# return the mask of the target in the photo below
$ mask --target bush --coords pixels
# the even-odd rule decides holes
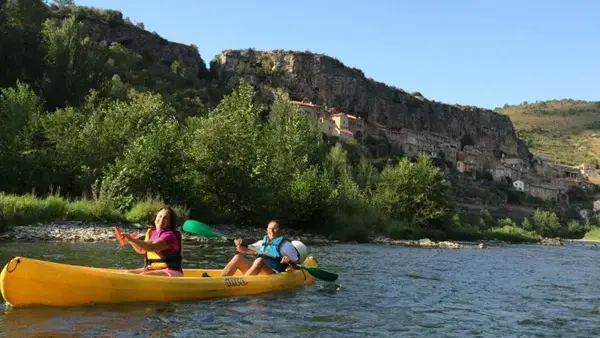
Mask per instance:
[[[185,192],[187,185],[178,179],[183,175],[184,164],[182,147],[177,126],[174,122],[166,122],[155,131],[148,135],[141,136],[129,144],[124,150],[123,156],[117,159],[114,165],[109,166],[103,179],[102,186],[102,192],[106,194],[100,197],[114,201],[117,208],[126,209],[133,207],[133,202],[146,194],[154,194],[162,196],[169,201],[176,201],[179,193]]]
[[[449,206],[446,187],[443,183],[443,174],[426,155],[421,154],[414,163],[405,158],[401,159],[396,166],[386,166],[381,172],[374,197],[374,203],[396,220],[404,220],[418,227],[443,227],[448,220],[449,214]]]
[[[102,219],[108,216],[108,218],[112,218],[104,212],[99,208],[100,204],[90,200],[78,200],[72,202],[67,205],[65,216],[65,220],[91,221]]]
[[[586,225],[581,223],[577,220],[568,220],[567,227],[564,232],[564,237],[571,238],[580,238],[584,235],[587,230]]]
[[[480,215],[479,224],[480,228],[485,229],[487,229],[492,228],[497,226],[496,221],[492,216],[487,208],[481,211]]]
[[[562,227],[556,214],[556,213],[548,211],[544,211],[537,209],[533,216],[533,228],[536,232],[545,237],[551,237],[558,236],[561,232]]]
[[[65,200],[57,196],[51,195],[43,199],[36,198],[33,194],[29,194],[20,196],[0,193],[0,209],[7,225],[24,225],[61,219],[64,215],[66,210],[66,204]]]
[[[114,222],[145,222],[152,223],[157,210],[165,204],[161,199],[149,197],[135,204],[133,208],[124,214],[115,209],[112,205],[101,200],[93,200],[83,199],[70,201],[56,194],[41,198],[36,197],[32,194],[24,195],[11,195],[0,192],[0,231],[10,226],[21,225],[31,225],[39,223],[68,220]],[[188,218],[189,210],[186,206],[174,205],[172,207],[178,217],[179,224]]]
[[[600,241],[600,227],[595,227],[587,231],[583,237],[583,240],[594,241]]]
[[[490,229],[486,231],[484,237],[487,239],[491,239],[510,242],[517,243],[526,242],[530,242],[532,243],[540,241],[540,237],[537,233],[532,231],[528,231],[522,228],[510,225],[503,225],[505,226]]]

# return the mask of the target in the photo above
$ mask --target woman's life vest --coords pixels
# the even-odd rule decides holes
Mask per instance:
[[[286,242],[289,242],[285,237],[281,236],[275,238],[269,242],[268,236],[264,236],[262,245],[259,249],[258,253],[258,257],[263,257],[268,264],[275,270],[281,272],[285,271],[288,265],[280,263],[283,256],[280,251],[281,245]],[[298,254],[298,257],[300,257],[298,250],[294,248]]]
[[[147,251],[145,255],[145,268],[149,270],[158,270],[168,268],[179,271],[182,271],[182,236],[180,232],[175,230],[166,230],[171,231],[175,234],[179,244],[179,251],[176,253],[170,253]],[[151,236],[158,230],[151,228],[147,232],[144,240],[150,243]]]

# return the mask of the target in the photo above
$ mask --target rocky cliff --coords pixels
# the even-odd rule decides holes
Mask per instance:
[[[146,57],[152,58],[152,62],[157,62],[170,67],[175,59],[184,64],[186,68],[197,70],[200,74],[207,71],[206,65],[195,46],[172,42],[160,37],[157,33],[148,31],[143,28],[143,24],[134,25],[128,18],[124,19],[121,12],[112,10],[106,10],[80,6],[60,6],[52,5],[50,9],[51,16],[57,19],[63,19],[73,14],[79,22],[84,32],[94,40],[120,43],[132,51]]]
[[[211,70],[229,87],[233,87],[243,78],[247,79],[263,88],[270,85],[287,89],[292,99],[300,100],[305,98],[315,103],[337,108],[360,116],[368,122],[376,122],[392,129],[408,128],[419,131],[424,130],[435,132],[459,139],[468,135],[477,146],[487,149],[502,151],[508,155],[518,156],[524,159],[530,158],[531,154],[524,142],[517,138],[513,124],[508,117],[486,109],[445,104],[425,99],[417,93],[413,95],[401,90],[367,78],[361,70],[347,67],[338,60],[324,55],[301,52],[279,51],[264,52],[252,50],[226,50],[216,57],[211,64]]]

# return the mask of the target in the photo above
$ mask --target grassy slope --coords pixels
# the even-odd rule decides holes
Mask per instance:
[[[593,158],[600,159],[600,102],[594,102],[570,100],[554,100],[542,102],[509,106],[495,110],[499,113],[508,115],[513,122],[520,138],[526,141],[531,150],[535,155],[544,157],[551,161],[565,164],[578,165],[584,160]]]

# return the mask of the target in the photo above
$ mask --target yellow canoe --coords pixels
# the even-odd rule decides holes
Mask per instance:
[[[132,274],[122,270],[72,265],[20,257],[15,257],[5,265],[0,275],[0,291],[5,301],[13,307],[19,307],[33,305],[60,306],[73,306],[90,304],[194,300],[253,295],[287,289],[313,283],[313,276],[301,269],[292,269],[278,274],[243,277],[238,269],[233,277],[218,277],[221,271],[217,269],[184,269],[184,277],[169,277]],[[308,257],[302,265],[317,267],[318,263],[314,257]],[[211,277],[200,277],[204,272],[208,273]]]

